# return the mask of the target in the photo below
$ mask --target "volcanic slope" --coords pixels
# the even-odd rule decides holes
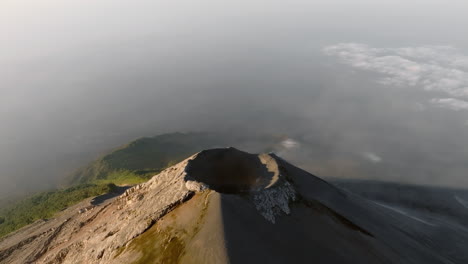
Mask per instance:
[[[37,222],[3,238],[0,242],[0,262],[6,263],[355,263],[467,263],[468,257],[466,250],[468,238],[467,232],[454,226],[420,222],[396,211],[338,188],[288,163],[274,154],[251,154],[232,148],[222,148],[202,151],[163,171],[146,182],[128,189],[120,197],[88,200],[66,210],[55,219]]]

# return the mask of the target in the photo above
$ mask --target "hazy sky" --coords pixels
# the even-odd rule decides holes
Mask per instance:
[[[136,137],[174,131],[192,131],[240,128],[289,134],[298,144],[289,144],[293,157],[324,176],[362,177],[468,187],[468,74],[467,1],[437,0],[279,1],[245,1],[69,0],[45,1],[2,0],[0,8],[0,194],[28,188],[44,188],[54,183],[67,170],[81,165],[98,153]]]

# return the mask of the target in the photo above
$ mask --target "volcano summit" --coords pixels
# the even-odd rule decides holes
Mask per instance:
[[[468,258],[464,245],[459,241],[468,241],[467,233],[454,227],[418,221],[388,206],[381,205],[334,186],[319,178],[288,163],[274,154],[251,154],[232,148],[221,148],[202,151],[152,177],[148,182],[131,187],[117,197],[105,196],[87,200],[62,212],[55,219],[38,221],[3,238],[0,242],[0,262],[5,263],[351,263],[464,263]]]

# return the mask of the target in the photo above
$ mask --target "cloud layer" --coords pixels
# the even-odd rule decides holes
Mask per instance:
[[[372,152],[365,152],[362,154],[365,159],[371,162],[376,163],[383,161],[382,160],[382,158],[376,154]]]
[[[425,90],[438,93],[441,97],[433,98],[428,102],[434,105],[440,107],[458,111],[461,110],[468,110],[468,56],[463,55],[455,48],[448,46],[429,46],[394,48],[375,48],[364,44],[354,43],[341,43],[334,45],[328,46],[324,48],[325,54],[337,57],[343,62],[355,68],[378,73],[384,75],[378,82],[387,85],[418,87]]]

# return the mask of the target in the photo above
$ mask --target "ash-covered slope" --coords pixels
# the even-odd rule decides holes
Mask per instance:
[[[273,154],[249,154],[232,148],[203,151],[160,173],[147,182],[129,189],[119,197],[98,203],[86,201],[60,214],[56,219],[38,222],[4,238],[0,243],[0,262],[5,263],[466,263],[468,256],[466,249],[468,238],[467,231],[458,226],[427,223],[423,223],[389,208],[346,192],[290,164]]]

